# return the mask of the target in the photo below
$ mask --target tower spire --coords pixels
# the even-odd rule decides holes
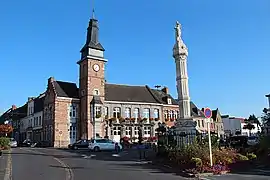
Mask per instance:
[[[95,19],[95,11],[94,4],[94,0],[92,0],[92,19]]]

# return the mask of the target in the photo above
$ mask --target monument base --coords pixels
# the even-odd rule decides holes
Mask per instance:
[[[181,146],[185,145],[189,145],[193,143],[195,141],[197,133],[197,128],[196,130],[197,122],[192,118],[187,118],[183,119],[179,118],[180,119],[177,119],[175,126],[175,139],[177,142],[177,146],[181,147]]]
[[[183,119],[179,118],[180,119],[177,119],[175,126],[175,130],[177,133],[184,132],[187,134],[191,133],[193,133],[191,134],[196,133],[197,129],[196,130],[197,122],[192,118],[187,118]]]

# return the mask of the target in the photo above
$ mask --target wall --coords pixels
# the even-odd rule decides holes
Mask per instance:
[[[250,132],[248,129],[243,129],[243,127],[247,124],[245,123],[241,123],[241,129],[242,135],[253,136],[253,135],[257,135],[258,131],[262,132],[261,131],[261,129],[259,125],[258,127],[256,123],[253,123],[253,124],[255,128],[256,129],[252,129],[251,131],[251,135]]]
[[[234,136],[236,131],[241,131],[241,122],[239,122],[243,119],[242,118],[238,119],[240,118],[228,117],[224,117],[223,119],[222,117],[224,129],[225,134],[229,135],[231,132],[232,136],[233,134]]]
[[[75,123],[78,127],[77,121],[78,123],[79,113],[79,103],[80,103],[79,99],[65,98],[61,97],[57,97],[55,103],[55,110],[54,129],[54,147],[67,147],[70,142],[70,135],[69,130],[70,132],[70,127],[71,123]],[[77,119],[71,118],[70,117],[70,106],[73,104],[77,106]],[[76,139],[78,138],[77,136]]]

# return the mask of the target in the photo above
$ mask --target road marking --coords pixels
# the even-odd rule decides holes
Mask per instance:
[[[63,168],[64,168],[66,172],[66,176],[65,180],[73,180],[74,176],[72,169],[66,164],[62,161],[59,159],[55,157],[53,157],[53,159],[60,163]],[[28,149],[23,149],[23,150],[33,153],[42,155],[46,155],[46,153],[44,153]]]
[[[5,173],[4,180],[12,180],[12,160],[11,151],[13,150],[10,150],[8,154],[7,165]]]
[[[65,169],[66,173],[66,180],[73,180],[74,175],[73,172],[69,166],[59,159],[54,157],[54,159],[60,163]]]
[[[84,157],[82,158],[89,159],[96,156],[97,155],[91,154],[90,156],[84,155],[81,156]]]

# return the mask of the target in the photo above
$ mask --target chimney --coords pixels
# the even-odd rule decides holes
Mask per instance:
[[[55,78],[54,77],[50,77],[48,80],[48,82],[54,82],[55,80]]]
[[[12,105],[12,110],[15,110],[17,108],[16,105]]]
[[[164,89],[160,90],[166,94],[169,94],[169,90],[168,87],[164,86],[166,87],[164,87],[162,88]]]
[[[28,102],[32,101],[35,97],[28,97]]]
[[[264,96],[268,98],[269,108],[270,110],[270,94]]]

